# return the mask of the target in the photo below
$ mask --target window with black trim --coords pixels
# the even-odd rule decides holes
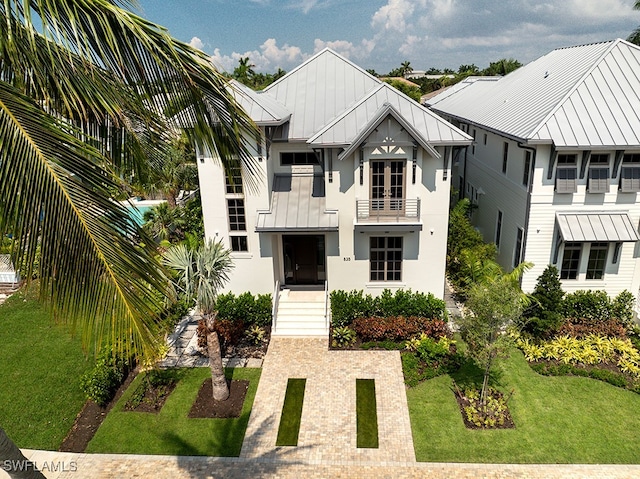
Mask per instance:
[[[524,237],[524,230],[518,227],[517,230],[516,242],[515,246],[513,262],[513,267],[515,267],[522,262],[523,243]]]
[[[588,192],[591,193],[605,193],[609,191],[609,178],[610,174],[609,165],[609,154],[591,154],[589,161]]]
[[[623,192],[640,192],[640,154],[635,154],[624,154],[621,171],[620,182],[620,190]]]
[[[243,194],[243,187],[241,171],[240,167],[231,168],[225,176],[226,194]]]
[[[244,252],[248,251],[248,241],[247,236],[231,236],[230,238],[231,246],[231,250],[235,252]]]
[[[473,129],[473,136],[472,134],[473,139],[472,146],[472,154],[475,154],[476,142],[476,129]]]
[[[280,155],[281,165],[304,165],[317,164],[319,163],[318,158],[314,152],[282,152]]]
[[[227,199],[228,214],[230,230],[233,231],[246,231],[246,219],[245,214],[244,199]]]
[[[577,279],[582,248],[582,244],[578,242],[568,242],[564,244],[564,250],[560,274],[560,279]]]
[[[401,281],[402,277],[402,255],[403,237],[370,237],[370,281]]]
[[[608,243],[604,242],[600,242],[596,243],[591,243],[586,275],[586,279],[603,279],[608,249]]]
[[[501,235],[502,225],[503,215],[502,211],[498,210],[496,228],[495,237],[495,241],[496,247],[500,248]]]
[[[577,155],[573,154],[559,154],[557,158],[556,178],[555,189],[557,193],[575,193],[577,190]]]
[[[508,150],[509,144],[506,142],[504,142],[503,147],[503,156],[502,169],[502,173],[506,174],[507,173],[508,155]]]
[[[522,182],[523,186],[527,187],[528,189],[529,184],[531,165],[531,160],[532,156],[531,151],[525,151],[525,156],[523,176]]]

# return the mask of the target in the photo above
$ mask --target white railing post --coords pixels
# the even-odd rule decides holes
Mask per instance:
[[[275,284],[275,285],[272,308],[272,333],[274,333],[276,328],[276,321],[277,309],[279,297],[279,280],[277,280]]]

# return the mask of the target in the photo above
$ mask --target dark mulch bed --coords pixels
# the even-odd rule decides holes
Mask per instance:
[[[188,415],[189,418],[230,418],[239,417],[241,413],[249,384],[249,380],[234,380],[228,381],[230,392],[229,398],[224,401],[217,401],[212,398],[212,383],[211,378],[207,378],[203,383],[200,389],[197,397]]]
[[[105,407],[101,407],[91,400],[87,401],[78,415],[73,426],[63,441],[59,449],[62,452],[69,452],[82,453],[85,449],[110,411],[138,374],[139,370],[137,369],[130,372],[124,383],[120,386],[111,402]]]
[[[500,413],[503,419],[503,423],[489,426],[487,425],[484,426],[476,424],[469,419],[465,411],[465,408],[472,405],[479,409],[478,402],[470,400],[463,395],[461,391],[454,390],[454,394],[458,403],[465,427],[469,429],[508,429],[515,428],[515,424],[507,407],[505,411]],[[491,390],[488,394],[493,396],[496,399],[503,399],[503,395],[500,391]]]
[[[130,411],[152,413],[158,414],[171,393],[175,388],[178,382],[174,381],[171,381],[170,383],[156,387],[150,384],[142,385],[146,386],[143,394],[139,401],[128,400],[123,410]]]

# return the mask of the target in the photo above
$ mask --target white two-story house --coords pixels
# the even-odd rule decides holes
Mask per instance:
[[[234,269],[226,289],[236,292],[265,293],[315,284],[320,290],[357,289],[376,295],[384,289],[409,288],[443,297],[452,150],[472,143],[470,137],[427,109],[334,52],[326,48],[261,92],[255,92],[237,83],[232,84],[239,102],[264,133],[262,141],[250,140],[259,170],[259,188],[247,188],[246,172],[236,171],[231,182],[217,160],[201,153],[198,163],[206,237],[221,239],[233,252]]]
[[[477,207],[472,214],[472,220],[487,240],[497,245],[499,262],[507,269],[524,260],[536,265],[522,278],[523,291],[532,291],[538,277],[549,263],[558,267],[564,290],[603,289],[613,296],[626,289],[637,295],[640,284],[640,266],[638,242],[640,175],[640,48],[620,40],[555,50],[500,79],[471,78],[429,100],[429,107],[474,137],[474,143],[455,159],[453,185]]]

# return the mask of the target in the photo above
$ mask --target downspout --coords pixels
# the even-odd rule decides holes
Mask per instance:
[[[518,141],[517,146],[522,149],[532,152],[532,157],[529,174],[529,179],[527,187],[527,195],[524,224],[524,233],[522,250],[521,254],[522,259],[526,257],[526,250],[529,228],[530,212],[532,192],[532,187],[534,180],[536,160],[537,149],[532,147],[526,146]],[[520,279],[520,287],[522,283],[522,276]]]

